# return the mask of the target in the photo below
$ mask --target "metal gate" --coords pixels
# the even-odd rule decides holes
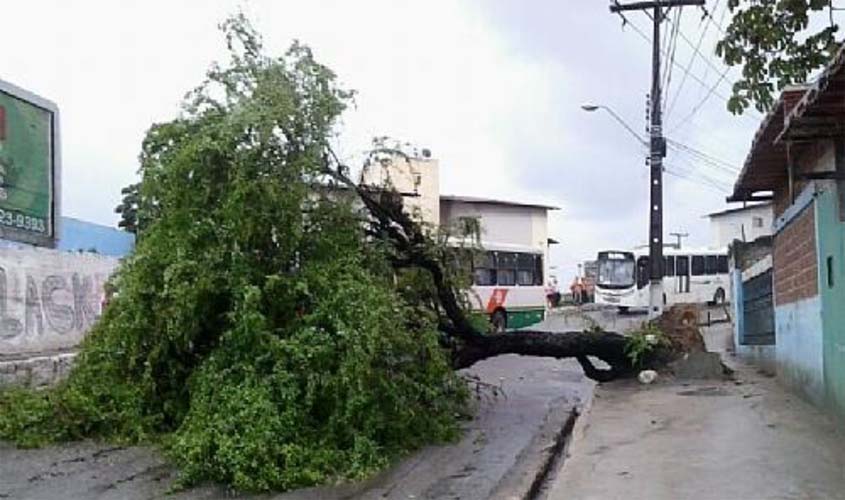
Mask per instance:
[[[740,344],[747,345],[775,345],[775,335],[772,284],[772,269],[769,270],[743,283],[743,331],[740,340]]]

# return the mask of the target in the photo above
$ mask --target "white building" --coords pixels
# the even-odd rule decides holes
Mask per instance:
[[[715,248],[725,248],[735,240],[746,242],[752,242],[763,236],[768,236],[772,235],[773,219],[773,208],[771,203],[761,203],[712,213],[707,215],[710,221],[712,244]]]
[[[398,155],[386,156],[375,161],[362,171],[362,183],[376,186],[390,185],[404,195],[405,204],[411,213],[417,213],[423,221],[435,227],[453,226],[465,219],[475,219],[480,223],[482,247],[486,243],[498,246],[530,247],[547,253],[549,243],[548,226],[548,211],[559,208],[542,204],[507,201],[496,199],[440,194],[439,163],[426,149],[421,154]]]

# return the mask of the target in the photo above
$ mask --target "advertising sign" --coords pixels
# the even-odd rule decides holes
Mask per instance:
[[[57,190],[59,167],[58,126],[58,110],[55,104],[0,80],[0,238],[20,242],[53,247],[57,234]]]

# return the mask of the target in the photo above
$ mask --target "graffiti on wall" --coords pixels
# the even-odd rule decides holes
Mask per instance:
[[[104,294],[104,284],[117,265],[117,259],[88,254],[67,253],[38,249],[0,249],[0,355],[28,353],[75,347],[100,316]]]

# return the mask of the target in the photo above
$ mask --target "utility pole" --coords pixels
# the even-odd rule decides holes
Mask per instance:
[[[672,232],[669,236],[673,236],[677,238],[676,248],[681,250],[682,246],[682,239],[687,237],[690,235],[687,233]]]
[[[662,160],[666,155],[666,143],[662,133],[660,66],[661,49],[660,44],[660,25],[664,18],[665,12],[673,7],[694,6],[704,6],[705,0],[660,0],[636,2],[623,5],[614,0],[610,8],[610,12],[619,14],[626,23],[623,11],[652,11],[653,30],[652,47],[652,67],[650,127],[650,160],[649,249],[649,318],[651,319],[661,315],[663,310],[663,288],[662,284],[664,263],[663,252],[663,231]]]

